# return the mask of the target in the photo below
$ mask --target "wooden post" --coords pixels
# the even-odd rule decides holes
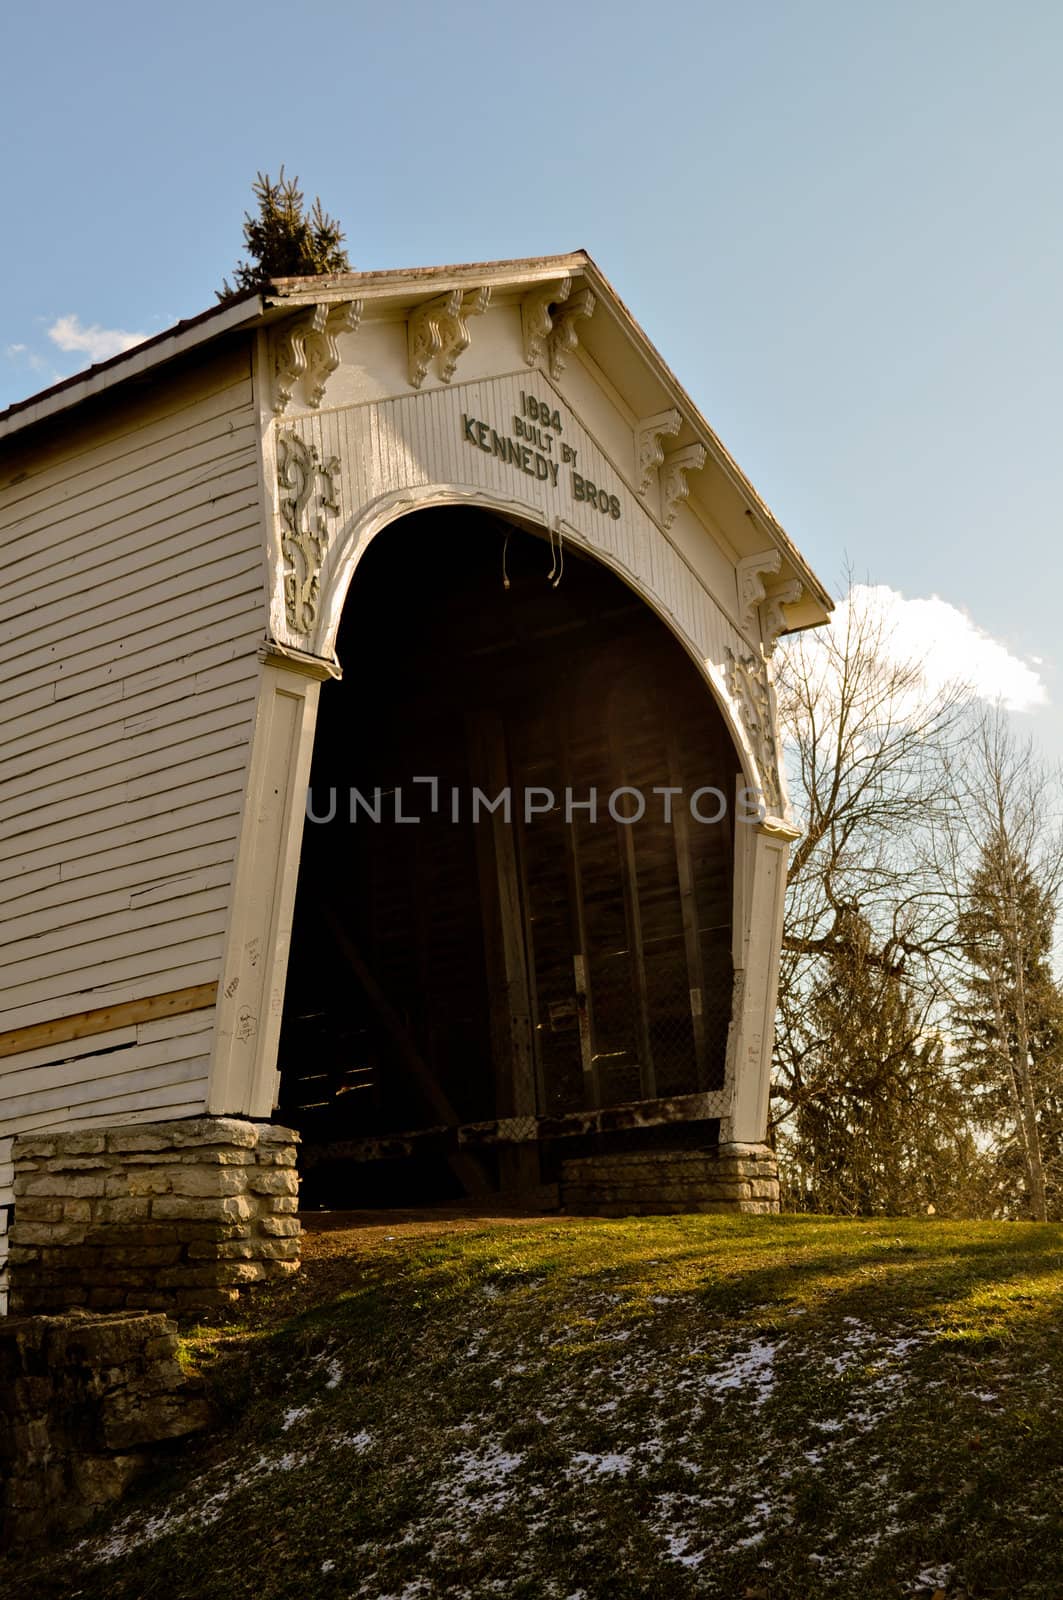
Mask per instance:
[[[691,857],[690,821],[685,802],[685,793],[681,792],[679,805],[673,808],[672,822],[683,927],[695,1053],[696,1084],[702,1090],[708,1081],[707,1052],[704,1013],[705,987],[697,899]],[[683,792],[684,786],[678,742],[673,734],[668,738],[669,785]]]
[[[477,822],[476,833],[491,1014],[491,1038],[495,1071],[497,1115],[504,1117],[535,1117],[537,1113],[536,1068],[528,962],[515,829],[499,808]],[[497,713],[484,710],[469,718],[470,773],[492,802],[509,783],[503,724]],[[498,1154],[501,1188],[526,1192],[540,1183],[539,1149],[535,1142],[503,1147]]]
[[[656,1081],[649,1027],[649,997],[644,955],[633,825],[616,821],[620,870],[631,959],[632,980],[636,1002],[636,1029],[639,1053],[640,1096],[645,1100],[656,1097]],[[610,718],[609,739],[613,769],[621,788],[626,782],[625,762],[615,726]]]

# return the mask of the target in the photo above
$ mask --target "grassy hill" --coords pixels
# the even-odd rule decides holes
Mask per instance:
[[[97,1600],[274,1600],[432,1600],[436,1597],[525,1597],[529,1600],[852,1597],[1063,1597],[1063,1430],[1058,1419],[1063,1363],[1063,1229],[1031,1225],[692,1216],[614,1221],[560,1218],[362,1225],[337,1217],[308,1237],[305,1273],[226,1328],[193,1332],[187,1355],[208,1376],[223,1424],[77,1544],[0,1568],[0,1594]]]

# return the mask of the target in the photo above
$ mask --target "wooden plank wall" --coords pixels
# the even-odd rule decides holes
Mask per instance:
[[[264,585],[257,436],[248,347],[168,375],[73,427],[66,423],[28,450],[6,450],[0,464],[0,1034],[43,1024],[218,981],[264,627]],[[141,1021],[0,1057],[0,1208],[10,1201],[10,1136],[43,1128],[197,1114],[205,1105],[213,1009]]]

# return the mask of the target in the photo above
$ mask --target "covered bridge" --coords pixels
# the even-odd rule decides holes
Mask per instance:
[[[773,1166],[764,1142],[787,849],[794,836],[780,763],[770,659],[777,635],[826,620],[830,598],[589,257],[580,253],[523,261],[282,281],[216,308],[0,415],[0,875],[0,1219],[12,1217],[11,1284],[20,1306],[202,1303],[294,1266],[298,1252],[292,1128],[299,1133],[304,1203],[335,1206],[505,1195],[603,1210],[775,1204]]]

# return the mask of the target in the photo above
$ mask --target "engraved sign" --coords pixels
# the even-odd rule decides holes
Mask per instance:
[[[466,413],[462,414],[462,441],[553,488],[566,488],[574,500],[594,506],[601,514],[618,521],[622,514],[622,503],[618,496],[597,485],[577,469],[577,449],[562,440],[563,427],[560,408],[521,390],[520,395],[520,414],[512,416],[512,432],[502,432],[488,423]]]

